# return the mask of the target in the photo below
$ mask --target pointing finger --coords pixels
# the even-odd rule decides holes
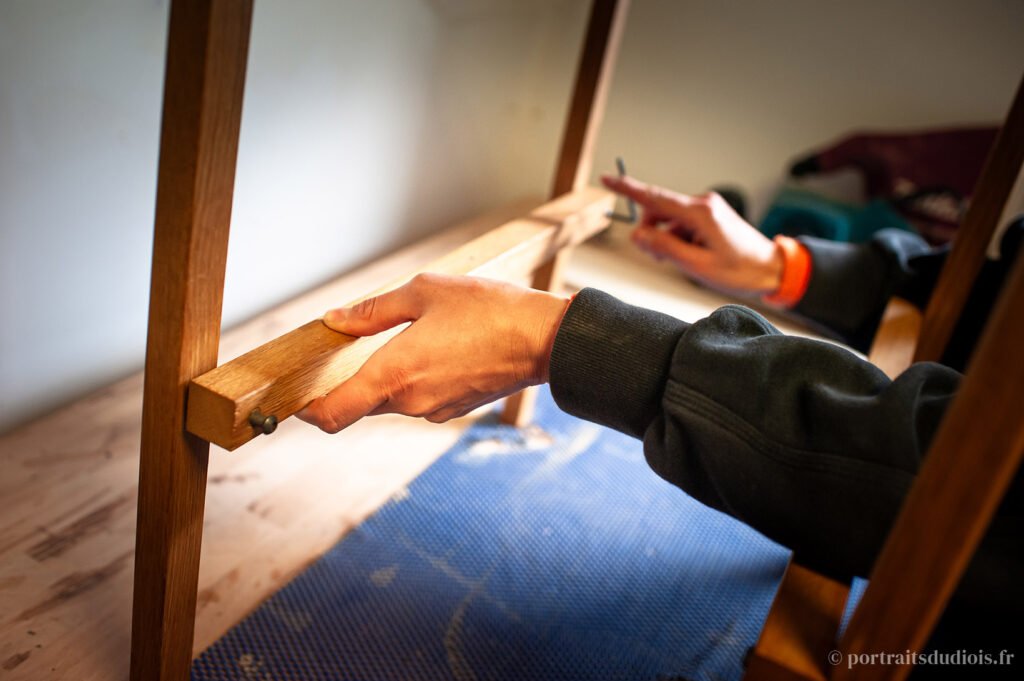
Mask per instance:
[[[644,183],[628,176],[621,177],[605,175],[601,179],[604,185],[613,191],[633,200],[658,212],[672,214],[690,205],[694,201],[691,197],[681,194],[674,193],[655,185]]]

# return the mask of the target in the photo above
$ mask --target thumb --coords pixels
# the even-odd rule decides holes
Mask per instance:
[[[324,316],[323,320],[326,326],[336,331],[354,336],[366,336],[373,335],[401,324],[418,319],[422,312],[422,301],[407,284],[397,289],[365,299],[351,306],[330,310]]]

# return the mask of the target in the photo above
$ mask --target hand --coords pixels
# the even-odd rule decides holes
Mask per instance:
[[[606,187],[637,202],[643,209],[641,220],[630,236],[634,243],[657,259],[669,259],[686,274],[713,287],[743,294],[761,294],[774,292],[780,285],[784,258],[777,245],[745,221],[716,193],[694,196],[679,194],[626,177],[603,176],[602,181]]]
[[[325,315],[323,323],[336,331],[355,336],[370,336],[409,321],[413,323],[378,350],[352,378],[306,407],[297,416],[329,433],[338,432],[366,415],[394,413],[420,417],[439,423],[463,415],[477,407],[547,380],[551,349],[568,300],[547,293],[486,279],[421,274],[399,289],[363,301],[354,307],[332,310]]]

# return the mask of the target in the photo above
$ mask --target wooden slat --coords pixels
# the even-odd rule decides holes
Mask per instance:
[[[217,359],[224,275],[252,8],[251,0],[176,0],[171,7],[168,39],[143,406],[130,675],[133,681],[183,681],[189,677],[206,488],[208,444],[184,431],[185,390],[189,379],[215,366]]]
[[[849,587],[790,562],[757,643],[748,656],[744,681],[825,681],[827,677],[829,653],[837,647],[836,638],[849,591]]]
[[[965,305],[974,281],[983,265],[989,245],[1024,161],[1024,79],[1022,79],[1007,117],[989,155],[964,219],[925,312],[919,341],[913,361],[940,361]]]
[[[894,297],[888,303],[868,354],[868,359],[885,372],[888,377],[894,379],[911,365],[921,329],[922,315],[919,309],[902,298]]]
[[[256,410],[283,420],[354,374],[370,355],[396,333],[398,329],[371,337],[358,339],[331,331],[319,320],[315,320],[193,380],[189,388],[187,429],[194,434],[232,451],[259,434],[248,422],[249,414]],[[601,189],[587,188],[552,201],[533,211],[529,217],[511,221],[462,246],[449,254],[371,294],[375,295],[400,286],[420,271],[459,275],[466,274],[503,278],[529,273],[563,247],[581,241],[608,225],[606,213],[614,202],[613,194]]]
[[[943,421],[921,469],[872,572],[870,584],[840,645],[844,655],[921,650],[967,565],[1015,473],[1024,453],[1024,362],[1014,361],[1024,340],[1024,258],[1018,258],[956,396]],[[909,672],[909,666],[856,666],[836,668],[835,679],[904,679]]]
[[[587,185],[592,171],[594,147],[603,117],[607,97],[629,6],[629,0],[594,0],[589,18],[555,173],[551,195],[554,199],[566,193],[576,191]],[[531,284],[533,288],[550,291],[560,288],[566,263],[571,254],[571,248],[555,254],[537,270]],[[532,417],[536,389],[526,389],[509,397],[502,415],[502,422],[524,426]]]

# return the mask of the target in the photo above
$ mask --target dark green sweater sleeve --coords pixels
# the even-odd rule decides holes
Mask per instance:
[[[584,289],[569,308],[556,337],[551,360],[551,388],[561,409],[643,439],[646,457],[653,470],[695,498],[742,521],[792,549],[801,563],[837,577],[867,575],[946,407],[958,386],[960,374],[936,364],[917,364],[892,382],[872,364],[833,344],[782,335],[761,316],[745,307],[728,305],[692,325],[624,303],[599,291]]]
[[[917,291],[905,290],[914,287],[930,289],[945,257],[945,249],[932,249],[920,236],[901,230],[888,229],[879,231],[869,242],[854,244],[801,236],[800,241],[808,249],[812,264],[807,290],[793,312],[823,325],[836,334],[848,345],[863,352],[867,352],[889,299],[895,294],[905,297],[916,303],[923,303],[926,296]]]

